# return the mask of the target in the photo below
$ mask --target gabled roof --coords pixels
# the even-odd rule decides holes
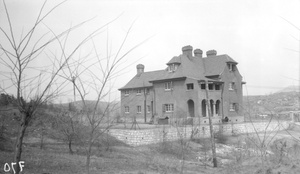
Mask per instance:
[[[179,64],[178,68],[173,72],[169,72],[168,69],[148,72],[144,72],[140,74],[138,74],[127,83],[124,87],[120,88],[120,90],[125,89],[137,88],[141,87],[151,87],[153,82],[157,81],[161,81],[175,79],[190,78],[202,81],[203,80],[213,81],[217,82],[221,82],[217,77],[222,74],[224,70],[229,62],[234,64],[238,63],[226,54],[222,55],[212,55],[208,57],[204,58],[196,57],[188,57],[184,54],[182,54],[174,57],[166,64],[168,65],[175,64]]]
[[[182,54],[175,59],[178,60],[182,63],[178,66],[178,67],[176,71],[172,72],[165,70],[162,75],[152,80],[153,81],[160,81],[166,79],[171,79],[187,77],[186,78],[200,79],[204,79],[204,68],[200,66],[199,65],[195,60],[196,58],[189,59],[187,56]],[[171,59],[172,60],[175,58]],[[169,62],[171,62],[170,60]]]
[[[174,56],[167,64],[167,65],[175,63],[176,64],[181,64],[181,56]]]
[[[146,72],[139,74],[138,74],[131,79],[125,86],[119,89],[119,90],[128,89],[143,87],[151,87],[152,85],[152,83],[148,82],[154,79],[163,74],[165,70],[157,70],[159,71],[154,71]]]
[[[204,65],[205,69],[205,76],[208,76],[221,75],[224,70],[224,69],[227,65],[228,62],[236,64],[238,63],[230,57],[228,55],[224,54],[225,55],[210,56],[206,58],[203,58]]]

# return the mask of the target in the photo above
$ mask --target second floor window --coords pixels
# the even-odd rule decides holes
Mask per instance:
[[[125,113],[129,113],[129,106],[125,106]]]
[[[232,82],[230,83],[229,84],[229,90],[234,90],[235,88],[235,84],[236,83]]]
[[[125,92],[125,96],[128,96],[129,94],[129,90],[125,90],[124,94]]]
[[[172,82],[166,82],[165,85],[165,90],[171,90],[172,88]]]
[[[141,106],[137,106],[137,113],[141,113]]]
[[[141,89],[137,89],[136,91],[136,95],[141,95]]]
[[[201,89],[206,89],[206,84],[205,83],[201,83],[201,85],[200,83]]]
[[[187,90],[193,90],[194,88],[194,87],[193,83],[189,83],[191,84],[187,84]]]

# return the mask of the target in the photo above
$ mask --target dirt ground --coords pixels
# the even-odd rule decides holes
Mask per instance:
[[[189,141],[163,142],[164,143],[135,147],[131,147],[112,138],[106,143],[99,144],[94,147],[91,165],[91,174],[98,174],[102,173],[131,174],[182,173],[192,174],[197,173],[213,174],[214,173],[228,174],[241,173],[241,174],[260,173],[276,174],[281,173],[300,173],[300,128],[293,128],[289,130],[264,134],[262,133],[258,134],[244,135],[217,138],[217,144],[218,168],[212,168],[210,144],[208,139],[204,139]],[[85,164],[84,147],[77,145],[73,147],[75,154],[72,155],[68,153],[68,148],[64,143],[49,139],[45,142],[44,149],[39,149],[39,138],[27,137],[23,149],[22,160],[26,163],[22,173],[31,174],[39,174],[43,173],[60,174],[85,174]],[[0,174],[5,173],[3,168],[5,163],[12,163],[13,156],[13,152],[9,151],[0,151]],[[265,152],[267,152],[264,158],[254,143],[249,142],[251,137],[256,138],[255,142],[260,142],[259,137],[267,146]],[[286,141],[286,146],[275,148],[274,141],[282,145]]]

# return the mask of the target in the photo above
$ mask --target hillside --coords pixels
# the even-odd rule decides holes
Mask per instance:
[[[292,92],[299,92],[299,86],[289,86],[287,87],[282,89],[276,92],[277,93]]]
[[[287,116],[290,111],[298,111],[299,109],[299,93],[295,91],[291,91],[287,92],[279,92],[272,94],[268,95],[250,96],[244,96],[244,107],[246,116],[249,112],[251,116],[265,115],[269,115],[272,114],[278,116]],[[280,91],[288,91],[288,89],[293,89],[291,88],[286,88]]]

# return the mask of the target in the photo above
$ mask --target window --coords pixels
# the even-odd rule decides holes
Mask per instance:
[[[206,89],[206,84],[205,83],[201,83],[201,85],[200,83],[201,89]]]
[[[150,89],[148,88],[146,88],[146,94],[148,95],[150,93]]]
[[[238,111],[238,103],[231,103],[229,109],[229,111]]]
[[[168,70],[169,72],[173,72],[177,70],[178,66],[178,64],[171,64],[168,66]]]
[[[187,90],[193,90],[194,88],[194,87],[193,83],[189,83],[191,84],[187,84]]]
[[[171,90],[172,88],[172,82],[166,82],[165,85],[165,90]]]
[[[151,108],[150,105],[147,105],[147,113],[150,113],[151,112]]]
[[[208,86],[209,90],[213,90],[213,84],[208,84]]]
[[[128,96],[129,94],[129,90],[125,90],[124,94],[125,92],[125,96]]]
[[[141,106],[137,106],[137,113],[141,113]]]
[[[230,72],[235,71],[235,65],[231,63],[228,63],[228,68]]]
[[[164,108],[164,112],[173,112],[174,110],[174,105],[172,104],[165,104],[163,110]]]
[[[125,113],[129,113],[129,106],[125,106]]]
[[[229,90],[234,90],[235,84],[236,83],[233,82],[229,83]]]
[[[141,95],[141,89],[137,89],[136,91],[136,95]]]
[[[215,90],[220,90],[220,85],[219,84],[215,84]]]

